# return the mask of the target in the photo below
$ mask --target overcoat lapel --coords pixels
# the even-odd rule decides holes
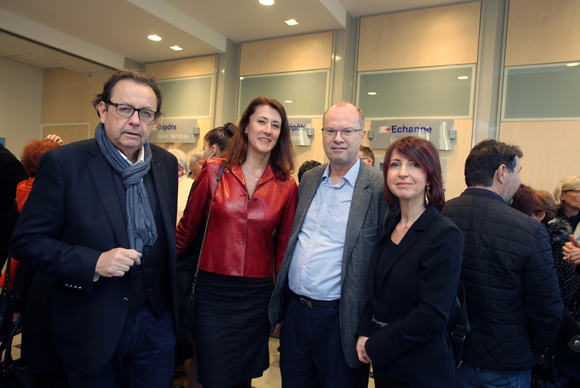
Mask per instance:
[[[119,247],[129,248],[126,226],[124,207],[120,202],[122,198],[119,197],[115,182],[113,176],[114,171],[101,152],[96,140],[88,151],[89,155],[87,157],[86,162],[98,196],[100,200],[106,216],[111,226]]]

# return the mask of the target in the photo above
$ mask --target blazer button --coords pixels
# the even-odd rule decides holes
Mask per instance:
[[[126,297],[123,297],[122,300],[123,302],[127,302],[130,300]]]
[[[238,245],[239,243],[241,245],[243,242],[240,238],[238,241]]]
[[[246,217],[242,217],[242,221],[246,221]]]

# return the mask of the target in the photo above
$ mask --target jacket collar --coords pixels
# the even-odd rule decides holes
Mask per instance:
[[[469,195],[485,197],[490,199],[497,200],[501,201],[501,202],[505,203],[505,200],[498,194],[493,191],[486,189],[471,187],[465,190],[461,195],[462,196],[471,196]]]
[[[261,177],[260,178],[256,187],[260,186],[268,181],[272,179],[275,179],[275,176],[269,163],[268,163]],[[240,164],[237,166],[231,169],[231,171],[236,178],[245,186],[245,178]]]

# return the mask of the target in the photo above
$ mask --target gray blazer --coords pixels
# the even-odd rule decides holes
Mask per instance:
[[[350,367],[355,368],[363,365],[358,359],[355,347],[355,334],[362,312],[369,301],[368,284],[368,266],[373,247],[378,238],[382,233],[387,215],[387,205],[383,195],[383,177],[381,172],[361,162],[355,186],[348,220],[342,264],[341,283],[341,313],[340,320],[342,345],[346,361]],[[298,237],[308,210],[319,186],[326,164],[324,164],[309,171],[304,174],[298,190],[298,204],[290,237],[269,308],[269,318],[272,326],[283,321],[286,307],[286,300],[289,291],[288,284],[288,272]]]

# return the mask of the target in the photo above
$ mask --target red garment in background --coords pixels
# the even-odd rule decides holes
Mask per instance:
[[[16,192],[17,208],[20,213],[27,199],[32,188],[33,183],[36,178],[29,178],[21,182],[17,186]],[[10,281],[9,288],[12,288],[17,268],[19,263],[17,260],[11,259]],[[0,283],[3,287],[5,280],[5,272],[0,278]]]

